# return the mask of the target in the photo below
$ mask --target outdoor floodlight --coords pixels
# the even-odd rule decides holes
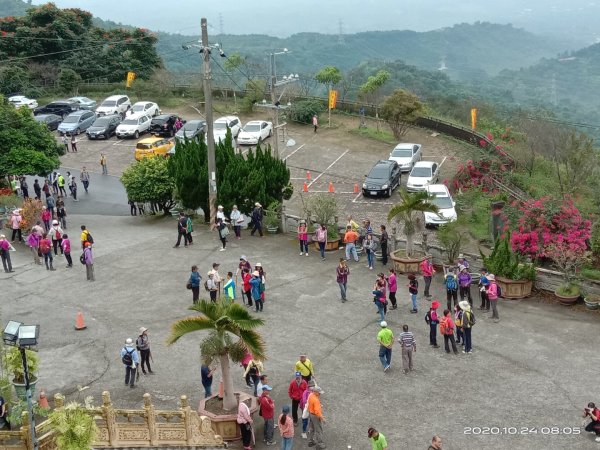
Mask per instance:
[[[18,339],[17,343],[19,347],[29,347],[36,346],[39,335],[39,325],[20,325],[18,333]]]
[[[22,323],[15,321],[10,320],[7,324],[4,330],[3,335],[3,339],[5,344],[14,346],[16,343],[18,337],[19,329],[22,325]]]

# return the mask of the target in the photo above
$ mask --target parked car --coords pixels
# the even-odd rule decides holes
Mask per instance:
[[[175,145],[174,141],[168,138],[154,136],[138,141],[135,151],[135,159],[138,161],[144,158],[158,156],[166,156]]]
[[[40,115],[34,116],[34,120],[38,122],[43,123],[47,126],[50,131],[56,130],[63,119],[59,116],[54,114],[38,114]]]
[[[151,122],[151,118],[144,114],[139,114],[135,115],[132,115],[123,120],[116,128],[116,135],[118,138],[133,137],[137,139],[142,134],[148,131],[150,127]]]
[[[106,98],[96,110],[96,112],[99,116],[103,115],[116,114],[121,114],[123,117],[127,111],[131,106],[131,102],[128,96],[124,95],[114,95]]]
[[[186,137],[191,140],[197,136],[206,132],[207,124],[205,120],[190,120],[184,124],[182,128],[179,129],[175,135],[176,139],[182,140]]]
[[[241,130],[241,123],[240,119],[236,116],[224,116],[214,121],[213,131],[214,139],[216,143],[225,138],[227,131],[228,127],[231,131],[232,137],[237,138]]]
[[[415,164],[409,175],[407,182],[407,190],[410,192],[424,191],[428,185],[436,183],[439,179],[439,166],[437,163],[429,161],[420,161]]]
[[[151,117],[154,117],[160,114],[161,112],[158,105],[153,102],[141,101],[143,102],[137,102],[132,106],[128,112],[128,114],[138,114],[142,113],[147,115]]]
[[[420,161],[422,157],[421,144],[403,143],[399,143],[391,152],[388,159],[397,162],[403,172],[410,172],[416,162]]]
[[[186,122],[176,115],[172,114],[162,114],[153,118],[151,122],[150,128],[150,132],[157,135],[162,136],[167,136],[171,137],[174,136],[176,132],[175,127],[175,123],[178,118],[184,125]]]
[[[238,144],[243,145],[255,145],[273,135],[273,126],[271,122],[263,121],[249,121],[244,127],[239,134],[237,140]]]
[[[37,100],[27,98],[27,97],[19,95],[15,95],[17,96],[12,96],[8,98],[9,103],[17,108],[23,107],[24,106],[30,109],[34,109],[38,107],[38,103]]]
[[[77,103],[66,100],[58,100],[48,104],[34,109],[34,115],[43,114],[54,114],[64,117],[75,111],[79,110],[79,106]]]
[[[434,184],[427,186],[426,190],[431,197],[431,203],[435,204],[439,209],[438,213],[425,212],[424,214],[426,226],[435,226],[452,222],[457,220],[457,214],[455,208],[455,204],[447,187],[443,184]]]
[[[401,175],[401,171],[399,165],[394,161],[379,160],[372,168],[368,174],[362,186],[362,192],[363,196],[374,196],[385,195],[390,198],[394,189],[400,185]]]
[[[76,96],[78,97],[74,97],[67,99],[70,101],[78,104],[80,109],[84,109],[93,111],[96,107],[98,103],[94,100],[81,96]]]
[[[87,137],[90,139],[108,139],[116,133],[116,127],[120,124],[122,119],[120,115],[106,115],[108,116],[103,116],[96,119],[86,132]]]
[[[96,115],[94,112],[85,110],[78,110],[66,116],[58,127],[58,131],[61,135],[66,134],[73,134],[77,135],[85,131],[93,124],[96,119]]]

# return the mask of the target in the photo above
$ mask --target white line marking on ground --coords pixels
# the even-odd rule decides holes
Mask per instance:
[[[306,143],[305,143],[301,145],[291,153],[282,160],[285,161],[306,145]]]
[[[324,174],[335,164],[344,156],[349,152],[349,149],[348,149],[343,153],[335,160],[322,172],[314,179],[311,182],[308,186],[309,187],[315,182]]]
[[[119,140],[112,144],[114,146],[127,146],[131,145],[131,144],[124,141]]]
[[[352,201],[353,203],[357,203],[357,199],[362,195],[362,191],[361,193],[360,191]]]

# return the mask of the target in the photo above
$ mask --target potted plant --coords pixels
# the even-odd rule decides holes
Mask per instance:
[[[336,217],[338,213],[338,206],[335,197],[330,194],[317,194],[309,199],[307,203],[307,212],[311,211],[315,224],[314,232],[321,224],[325,224],[327,228],[327,242],[325,248],[326,251],[331,251],[339,249],[340,236],[336,221]],[[315,240],[315,246],[318,250],[318,244]]]
[[[231,361],[238,364],[249,351],[255,359],[262,361],[265,357],[265,344],[263,338],[255,329],[264,324],[264,320],[253,317],[245,307],[228,299],[224,299],[217,303],[202,301],[188,308],[200,314],[179,320],[173,324],[171,334],[168,340],[169,345],[173,344],[186,334],[198,331],[204,331],[209,332],[201,342],[200,347],[202,358],[208,366],[217,359],[221,369],[223,386],[223,396],[221,400],[217,395],[201,400],[198,413],[210,417],[215,432],[227,440],[239,439],[241,436],[236,423],[238,400],[248,402],[252,413],[258,409],[256,398],[243,392],[234,392],[233,375],[231,371]]]
[[[87,450],[91,449],[97,435],[98,431],[91,405],[92,397],[87,397],[83,405],[77,402],[72,402],[66,405],[56,409],[50,413],[50,419],[53,428],[56,434],[56,444],[59,449],[74,450]]]
[[[485,256],[480,250],[480,254],[484,265],[490,273],[494,273],[496,280],[502,291],[502,296],[507,299],[520,299],[531,295],[533,283],[536,277],[536,273],[534,265],[523,261],[519,255],[511,250],[508,237],[496,241],[492,252],[489,256]]]
[[[443,247],[447,257],[447,263],[452,266],[456,263],[458,257],[461,252],[461,248],[463,240],[468,233],[466,225],[462,215],[461,218],[456,221],[445,224],[439,225],[437,237],[440,243]]]
[[[419,271],[419,266],[426,256],[424,252],[416,252],[414,249],[414,236],[416,232],[424,228],[423,223],[423,213],[426,212],[438,213],[438,207],[431,202],[428,193],[424,191],[415,193],[410,193],[403,189],[399,191],[401,201],[396,205],[392,206],[388,214],[388,221],[396,220],[402,225],[402,229],[406,237],[406,246],[405,250],[397,250],[391,254],[391,258],[394,262],[395,267],[398,272],[405,273],[415,273]]]
[[[10,405],[8,420],[11,425],[12,429],[17,429],[22,426],[23,422],[23,413],[28,411],[28,405],[27,401],[21,398],[17,398],[17,400],[9,403]],[[36,401],[33,405],[33,413],[36,418],[47,417],[49,413],[49,410],[41,407]]]
[[[587,308],[591,310],[596,310],[600,308],[600,295],[596,294],[588,294],[584,296],[584,301]]]
[[[571,305],[577,302],[582,293],[576,277],[582,267],[590,261],[591,257],[591,253],[582,247],[571,246],[568,242],[563,241],[561,242],[556,242],[549,246],[546,251],[546,256],[550,258],[554,266],[563,273],[564,282],[555,290],[555,295],[559,302],[564,305]]]
[[[12,383],[19,398],[26,399],[26,385],[21,352],[17,347],[10,347],[4,351],[4,364],[7,369],[13,376]],[[30,387],[33,395],[35,391],[35,386],[37,382],[37,373],[39,365],[39,357],[33,350],[26,350],[28,372],[29,374]]]
[[[275,234],[278,232],[280,224],[280,218],[279,213],[281,204],[278,202],[273,202],[265,209],[263,217],[263,222],[265,226],[268,233]]]

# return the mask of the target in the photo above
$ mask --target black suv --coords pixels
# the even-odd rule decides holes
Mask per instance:
[[[86,130],[87,137],[90,139],[108,139],[115,134],[116,127],[121,123],[122,117],[118,114],[114,114],[112,115],[107,115],[97,118],[95,122]]]
[[[363,196],[374,196],[385,195],[390,198],[394,189],[400,185],[401,173],[400,167],[396,161],[384,160],[379,160],[372,168],[366,178],[362,186],[362,192]]]
[[[162,114],[157,116],[152,119],[149,131],[153,134],[160,136],[167,137],[171,137],[175,135],[176,131],[174,126],[177,119],[179,118],[184,125],[186,123],[179,116],[171,114]]]
[[[60,116],[64,118],[69,114],[79,109],[79,105],[78,103],[66,100],[58,100],[60,101],[55,101],[43,106],[34,109],[34,115],[43,114],[54,114]]]

